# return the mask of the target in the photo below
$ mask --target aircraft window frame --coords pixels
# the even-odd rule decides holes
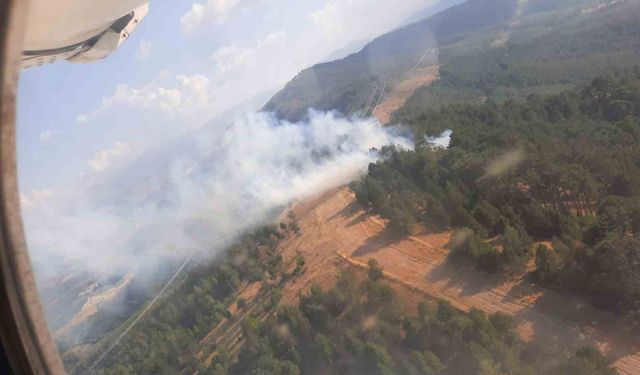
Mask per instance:
[[[0,99],[0,342],[15,374],[64,374],[65,370],[47,325],[37,290],[23,230],[18,190],[16,155],[16,130],[15,126],[16,110],[16,90],[21,61],[21,53],[26,10],[31,2],[27,0],[0,0]]]

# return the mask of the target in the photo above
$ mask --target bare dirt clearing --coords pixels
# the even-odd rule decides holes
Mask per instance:
[[[404,80],[394,85],[383,97],[379,104],[373,110],[373,114],[381,123],[386,124],[390,122],[392,114],[404,104],[419,87],[430,84],[438,78],[439,66],[430,66],[428,67],[421,67],[416,69]]]
[[[387,278],[418,293],[403,293],[399,297],[414,299],[416,303],[425,297],[445,299],[464,311],[474,307],[487,313],[504,312],[517,318],[519,336],[532,344],[533,351],[554,354],[572,351],[585,344],[593,344],[605,351],[614,359],[616,368],[623,374],[640,374],[640,339],[625,332],[622,321],[611,314],[595,309],[586,300],[545,289],[521,279],[509,279],[484,273],[467,264],[459,264],[448,261],[445,246],[449,240],[449,234],[430,234],[426,230],[399,241],[392,241],[384,229],[384,221],[363,211],[356,203],[353,193],[345,187],[329,191],[315,198],[295,205],[292,210],[297,215],[302,232],[301,236],[292,236],[283,241],[280,248],[285,258],[292,257],[300,250],[307,262],[305,274],[284,286],[282,303],[296,303],[299,294],[315,283],[325,286],[332,285],[339,270],[345,263],[364,268],[368,259],[374,258],[384,267]]]
[[[88,298],[86,303],[82,307],[80,311],[66,324],[54,333],[54,337],[59,338],[61,337],[74,328],[84,323],[99,312],[100,307],[114,299],[129,285],[133,278],[133,274],[128,274],[119,282],[113,287],[101,293],[92,296]]]

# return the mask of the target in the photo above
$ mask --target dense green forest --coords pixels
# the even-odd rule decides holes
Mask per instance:
[[[284,305],[276,308],[279,299],[268,298],[267,313],[259,309],[238,322],[242,328],[242,347],[236,356],[223,346],[208,346],[198,342],[225,317],[235,323],[238,318],[227,310],[232,301],[236,301],[239,309],[247,309],[246,301],[237,298],[235,292],[243,281],[262,281],[265,296],[278,296],[278,287],[268,287],[269,281],[282,271],[282,260],[271,251],[282,234],[272,228],[263,228],[231,247],[222,262],[213,262],[192,272],[121,342],[119,348],[97,369],[99,374],[155,374],[196,373],[202,375],[252,374],[259,375],[341,374],[418,375],[489,374],[616,375],[611,362],[596,349],[585,346],[569,357],[547,358],[551,362],[541,362],[527,353],[527,345],[518,338],[512,318],[499,313],[488,316],[474,308],[466,314],[444,301],[419,303],[416,316],[407,314],[396,298],[394,289],[384,280],[383,270],[374,259],[370,261],[367,277],[363,280],[352,271],[342,271],[334,287],[326,291],[315,285],[301,297],[298,306]],[[303,273],[304,259],[296,257],[297,266],[284,279]],[[75,368],[80,373],[89,365],[86,360]],[[199,354],[212,352],[210,362]]]
[[[299,306],[283,306],[271,317],[265,320],[248,319],[243,322],[243,336],[246,341],[236,361],[220,356],[209,369],[201,369],[202,373],[214,375],[231,374],[244,375],[252,374],[287,375],[310,374],[432,375],[439,374],[537,374],[541,364],[525,358],[525,344],[519,341],[511,318],[502,314],[487,315],[474,309],[465,314],[445,302],[419,304],[417,316],[406,315],[399,307],[394,290],[382,279],[382,271],[375,261],[371,261],[367,279],[359,282],[354,274],[346,271],[339,276],[335,286],[326,292],[316,286],[300,298]],[[612,375],[616,373],[605,358],[595,349],[583,348],[570,358],[561,359],[546,373],[555,374]]]
[[[580,88],[544,97],[532,95],[522,102],[488,103],[481,105],[454,105],[434,110],[423,110],[403,119],[413,128],[418,146],[414,152],[388,147],[381,150],[384,159],[369,166],[368,175],[351,185],[359,202],[390,220],[390,229],[401,235],[406,234],[414,223],[421,222],[438,231],[454,229],[451,244],[452,255],[472,259],[481,268],[490,272],[519,273],[534,258],[536,263],[534,278],[541,283],[582,291],[591,296],[595,304],[629,316],[631,325],[640,324],[640,239],[636,234],[640,232],[640,68],[631,72],[600,77]],[[439,134],[448,128],[453,132],[448,150],[435,149],[425,141],[426,137]],[[552,246],[533,244],[551,240]]]
[[[179,373],[185,369],[198,366],[198,359],[195,354],[201,339],[225,317],[230,317],[228,308],[237,298],[236,292],[240,286],[249,282],[262,281],[265,285],[265,293],[269,293],[268,286],[276,278],[282,276],[280,270],[283,265],[283,258],[274,252],[280,239],[287,233],[274,227],[263,227],[245,236],[227,250],[216,261],[206,260],[194,268],[168,292],[159,305],[154,307],[119,344],[114,352],[101,363],[97,372],[101,374],[172,374]],[[80,359],[67,356],[65,360],[67,368],[72,373],[82,373],[121,332],[121,327],[105,338],[92,350],[93,354]],[[128,320],[136,319],[137,314]]]
[[[555,13],[527,22],[520,29],[512,31],[510,43],[503,48],[485,48],[473,53],[460,52],[476,49],[471,43],[480,43],[477,39],[465,40],[440,48],[442,62],[439,81],[430,86],[421,88],[409,99],[404,109],[396,113],[396,121],[400,122],[414,112],[448,104],[476,102],[487,100],[502,102],[508,99],[524,99],[531,94],[541,94],[556,93],[581,82],[609,72],[613,68],[634,68],[639,60],[638,37],[640,33],[640,7],[634,4],[614,9],[602,15],[587,16],[570,16],[560,25],[555,24],[559,16]],[[552,36],[547,32],[553,30]]]

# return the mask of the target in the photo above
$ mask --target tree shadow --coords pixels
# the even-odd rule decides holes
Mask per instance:
[[[640,356],[640,337],[625,329],[624,320],[615,314],[596,308],[585,298],[545,288],[531,282],[525,278],[515,282],[512,278],[498,274],[491,274],[477,269],[467,261],[450,258],[427,273],[425,282],[444,284],[445,289],[455,288],[462,297],[490,291],[492,296],[500,296],[502,292],[498,287],[504,283],[513,283],[513,286],[504,288],[504,294],[498,300],[503,306],[497,309],[506,312],[511,311],[516,322],[522,325],[521,330],[528,339],[524,354],[534,363],[539,363],[541,373],[550,373],[560,360],[574,354],[582,346],[600,346],[613,362],[625,357],[636,354]],[[638,358],[629,359],[629,367],[637,371]],[[496,307],[488,306],[487,313],[492,312]]]
[[[338,211],[332,214],[328,219],[328,221],[332,221],[336,219],[342,218],[347,219],[352,218],[346,226],[347,227],[351,227],[359,224],[365,222],[369,214],[367,211],[365,211],[357,201],[353,201]]]
[[[445,233],[446,231],[441,230],[437,230],[427,225],[424,225],[420,224],[413,227],[415,228],[411,235],[414,236],[419,237],[433,235],[437,235]],[[446,245],[445,243],[445,248],[449,248],[449,243],[447,243]]]
[[[623,318],[610,312],[596,308],[585,298],[562,292],[548,289],[529,283],[522,283],[512,289],[505,299],[511,298],[526,297],[533,291],[538,294],[537,298],[513,316],[518,320],[530,322],[532,334],[532,339],[527,348],[535,359],[552,362],[561,354],[565,356],[573,355],[580,348],[586,346],[598,346],[605,351],[610,360],[614,362],[622,358],[636,354],[640,357],[640,337],[627,329]],[[631,366],[638,372],[638,359],[633,358]],[[550,371],[552,367],[551,363],[541,370]]]
[[[536,296],[539,296],[540,292],[544,292],[544,288],[532,282],[528,274],[526,274],[519,278],[511,278],[514,283],[512,287],[508,290],[503,299],[505,301],[521,300],[530,302],[537,300]]]
[[[446,289],[454,288],[460,290],[460,295],[464,297],[473,295],[495,288],[506,280],[504,276],[484,272],[480,270],[467,260],[449,257],[445,261],[440,264],[427,273],[425,277],[425,281],[431,283],[444,283]]]
[[[358,201],[353,201],[329,217],[329,221],[331,221],[341,217],[346,218],[353,216],[356,213],[361,210],[361,206],[356,202]],[[366,215],[366,211],[362,213]]]
[[[346,226],[349,227],[349,228],[362,223],[365,222],[368,216],[369,215],[365,212],[362,212],[362,213],[351,220]]]
[[[391,246],[399,241],[401,239],[396,236],[387,228],[374,235],[370,237],[358,248],[353,252],[353,256],[362,256],[376,252],[380,250]],[[356,218],[355,220],[360,219]]]

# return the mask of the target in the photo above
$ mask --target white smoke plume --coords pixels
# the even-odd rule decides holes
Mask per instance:
[[[312,112],[308,123],[291,123],[278,121],[268,113],[253,113],[238,117],[229,127],[209,126],[182,138],[139,152],[135,156],[85,176],[78,185],[63,192],[48,195],[49,199],[37,205],[24,206],[24,217],[27,239],[38,275],[44,277],[70,266],[100,275],[109,275],[152,270],[159,260],[168,258],[178,260],[203,250],[214,256],[221,248],[221,239],[231,238],[272,218],[275,210],[293,201],[348,182],[361,173],[377,156],[373,149],[389,144],[411,147],[409,141],[371,119],[346,119],[331,113]]]

